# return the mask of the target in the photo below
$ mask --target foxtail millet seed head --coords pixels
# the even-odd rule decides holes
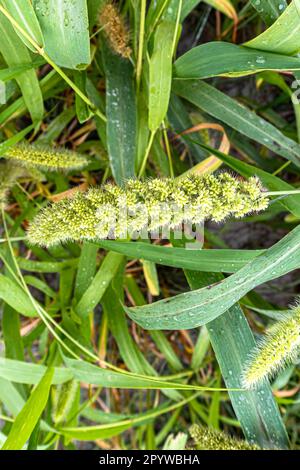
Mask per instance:
[[[261,450],[257,445],[248,443],[247,441],[240,440],[232,437],[223,432],[214,429],[206,428],[195,424],[190,427],[189,431],[194,443],[193,448],[196,450]]]
[[[109,43],[113,51],[118,54],[125,58],[130,58],[132,51],[129,45],[130,36],[127,28],[124,21],[119,12],[116,6],[111,2],[106,2],[100,11],[99,18],[100,25],[102,26]]]
[[[287,365],[297,358],[300,351],[300,305],[298,304],[287,314],[283,314],[282,319],[273,326],[269,330],[263,339],[258,344],[250,354],[242,376],[242,384],[247,389],[254,388],[273,376]]]
[[[4,157],[24,167],[29,168],[36,167],[46,171],[57,171],[61,170],[66,171],[79,170],[87,166],[89,160],[85,156],[69,150],[62,148],[61,149],[39,144],[34,144],[22,143],[11,147],[5,152]]]
[[[260,181],[254,177],[246,181],[234,177],[228,173],[221,173],[217,175],[191,175],[178,180],[166,179],[150,179],[143,181],[133,179],[126,182],[122,188],[108,183],[102,187],[93,187],[85,192],[77,192],[72,198],[64,199],[57,203],[48,206],[39,213],[30,225],[28,233],[28,240],[33,244],[44,246],[49,246],[70,240],[76,241],[127,237],[143,230],[154,232],[165,227],[173,230],[183,223],[197,224],[209,219],[219,222],[230,216],[241,217],[253,212],[261,211],[268,207],[268,199],[264,194]]]

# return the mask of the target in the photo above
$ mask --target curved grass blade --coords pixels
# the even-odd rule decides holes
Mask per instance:
[[[226,124],[251,139],[263,145],[278,154],[300,166],[300,146],[295,142],[287,137],[273,125],[258,116],[253,112],[230,97],[226,95],[212,86],[202,81],[197,81],[173,80],[173,90],[175,93],[189,101],[210,115]]]
[[[37,386],[33,391],[28,400],[16,418],[13,424],[9,434],[1,450],[21,450],[29,438],[46,406],[48,399],[53,376],[54,372],[54,368],[49,368]]]
[[[3,309],[2,316],[2,333],[4,341],[5,349],[5,357],[22,361],[24,360],[24,347],[20,331],[21,324],[20,321],[20,315],[13,309],[9,306],[5,305]]]
[[[65,357],[64,359],[69,370],[73,371],[74,378],[80,381],[109,388],[136,389],[170,389],[196,391],[221,391],[225,389],[204,387],[194,385],[190,385],[169,380],[162,377],[144,376],[139,374],[135,374],[127,372],[120,373],[101,368],[86,362],[71,359]]]
[[[237,15],[236,10],[235,12],[234,2],[231,0],[204,0],[205,2],[206,3],[227,16],[228,18],[235,19]]]
[[[34,364],[5,358],[0,358],[0,377],[15,383],[31,384],[35,385],[41,380],[44,375],[46,371],[46,367],[43,365]],[[74,377],[72,371],[66,368],[61,367],[54,369],[54,374],[51,383],[57,385],[69,381]]]
[[[108,287],[110,283],[116,274],[120,266],[123,261],[123,256],[115,253],[108,253],[102,263],[92,282],[90,284],[88,288],[83,295],[76,306],[75,310],[79,317],[86,318],[91,311],[95,308],[102,298]]]
[[[78,119],[81,124],[89,120],[93,115],[91,108],[85,103],[77,93],[75,96],[75,104],[76,114]],[[86,96],[87,92],[86,88],[87,80],[87,75],[86,71],[74,71],[73,73],[75,86],[76,85]]]
[[[33,5],[43,33],[45,42],[45,51],[56,64],[60,66],[72,69],[85,69],[91,60],[90,55],[90,50],[89,27],[87,5],[86,0],[67,1],[55,0],[33,0]]]
[[[296,54],[300,49],[300,0],[293,0],[278,19],[265,31],[261,34],[243,45],[252,48],[259,49],[263,51],[268,51],[288,55]],[[280,3],[284,6],[284,3]]]
[[[224,76],[231,76],[235,77],[247,75],[268,70],[288,71],[299,70],[300,66],[300,59],[297,57],[293,57],[267,52],[263,52],[260,50],[219,41],[213,41],[193,48],[176,60],[174,67],[175,78],[190,79],[203,79],[221,75]]]
[[[221,315],[247,293],[259,285],[279,277],[300,267],[300,260],[296,255],[300,248],[300,224],[281,240],[227,279],[199,290],[188,293],[181,294],[172,298],[168,298],[143,307],[125,308],[130,318],[146,329],[190,329],[208,323]]]
[[[147,260],[163,265],[168,266],[207,272],[216,272],[233,273],[237,271],[259,255],[265,250],[244,250],[218,249],[188,250],[184,248],[176,248],[145,244],[140,242],[127,242],[107,240],[102,240],[96,243],[102,248],[123,254],[129,258]]]

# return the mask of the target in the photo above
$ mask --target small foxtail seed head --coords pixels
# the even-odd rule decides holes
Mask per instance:
[[[123,187],[118,187],[108,183],[102,187],[93,187],[85,192],[76,192],[72,198],[64,199],[43,209],[36,217],[30,226],[28,233],[28,238],[31,243],[43,246],[50,246],[61,242],[113,238],[124,238],[145,230],[151,232],[167,227],[171,230],[175,229],[183,223],[197,224],[209,219],[219,222],[230,216],[241,217],[253,212],[264,210],[268,205],[268,199],[263,193],[260,181],[254,177],[246,181],[234,177],[228,173],[221,173],[217,175],[193,175],[177,180],[168,179],[128,180]]]
[[[206,428],[195,424],[190,427],[189,431],[194,443],[193,447],[197,450],[262,450],[254,444],[251,444],[246,441],[241,440],[231,437],[225,433],[214,429]]]
[[[254,388],[269,378],[271,378],[280,370],[297,358],[300,350],[300,306],[299,304],[291,309],[290,313],[283,315],[281,320],[271,327],[263,339],[258,344],[250,354],[242,376],[242,383],[245,389],[249,389]]]
[[[111,2],[107,2],[100,11],[99,18],[100,25],[102,26],[111,47],[113,51],[125,58],[129,58],[131,55],[131,49],[129,45],[129,34],[125,24],[118,10]]]
[[[66,149],[59,149],[48,146],[36,144],[21,143],[9,148],[3,156],[22,166],[27,168],[36,167],[46,171],[56,171],[60,170],[69,171],[82,169],[89,163],[85,156]]]

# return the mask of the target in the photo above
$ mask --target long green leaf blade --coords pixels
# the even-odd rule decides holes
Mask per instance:
[[[46,367],[42,365],[13,360],[12,359],[0,358],[0,377],[15,383],[32,384],[34,385],[39,383],[46,371]],[[60,384],[68,381],[72,379],[73,375],[69,369],[61,367],[54,368],[54,374],[52,380],[52,384]]]
[[[143,376],[138,374],[126,373],[127,372],[121,373],[100,368],[86,362],[65,358],[65,361],[68,367],[73,373],[76,379],[84,382],[110,388],[135,389],[167,389],[188,390],[192,391],[201,390],[221,390],[212,388],[186,384],[177,382],[173,382],[168,380],[164,380],[163,377]]]
[[[183,248],[176,248],[145,244],[140,242],[123,242],[108,240],[103,240],[98,242],[99,246],[103,248],[123,254],[128,257],[134,259],[145,259],[162,265],[207,272],[217,272],[232,273],[237,271],[247,264],[251,260],[263,253],[263,250],[241,250],[219,249],[188,250]]]
[[[273,53],[236,45],[219,41],[220,42],[210,42],[191,49],[177,60],[174,65],[175,78],[190,79],[203,79],[221,75],[224,76],[240,76],[252,74],[267,70],[276,70],[280,71],[299,70],[300,66],[300,59],[297,57],[291,57]]]
[[[87,5],[86,0],[67,1],[55,0],[33,0],[33,5],[43,33],[45,42],[45,51],[57,65],[72,69],[82,69],[87,67],[91,60],[90,55],[90,48],[89,29]]]
[[[269,148],[269,149],[300,166],[300,146],[295,142],[287,137],[274,126],[265,120],[259,117],[253,112],[230,97],[226,95],[212,86],[202,81],[196,81],[174,80],[173,85],[173,91],[177,94],[186,99],[210,115],[220,120],[239,132]]]
[[[126,309],[130,318],[146,329],[188,329],[205,324],[217,318],[247,293],[259,285],[281,276],[299,267],[300,261],[296,255],[300,248],[300,224],[285,237],[236,273],[221,282],[190,293],[183,294],[157,302],[151,305]]]
[[[54,372],[54,368],[49,368],[36,388],[35,388],[30,397],[15,420],[8,436],[1,450],[21,450],[33,431],[47,403]]]
[[[155,34],[153,54],[152,54],[149,65],[149,127],[152,132],[156,131],[162,122],[166,115],[168,108],[171,89],[172,73],[172,49],[175,26],[172,22],[167,21],[163,21],[158,27]]]
[[[108,253],[102,263],[99,269],[90,285],[81,298],[75,308],[77,314],[82,318],[86,318],[91,311],[95,308],[102,298],[106,291],[112,280],[116,274],[123,260],[123,256],[119,254],[113,253]]]
[[[107,126],[107,143],[111,169],[116,182],[120,185],[128,178],[134,177],[135,171],[135,159],[137,151],[137,117],[136,102],[133,78],[133,68],[129,60],[125,59],[113,53],[105,43],[102,50],[103,62],[106,75],[106,104]]]

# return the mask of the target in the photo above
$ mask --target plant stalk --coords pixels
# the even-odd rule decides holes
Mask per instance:
[[[143,49],[144,51],[144,34],[145,28],[146,6],[146,0],[141,0],[140,22],[139,37],[139,45],[137,61],[136,76],[137,86],[137,90],[139,90],[140,86],[142,71]]]

